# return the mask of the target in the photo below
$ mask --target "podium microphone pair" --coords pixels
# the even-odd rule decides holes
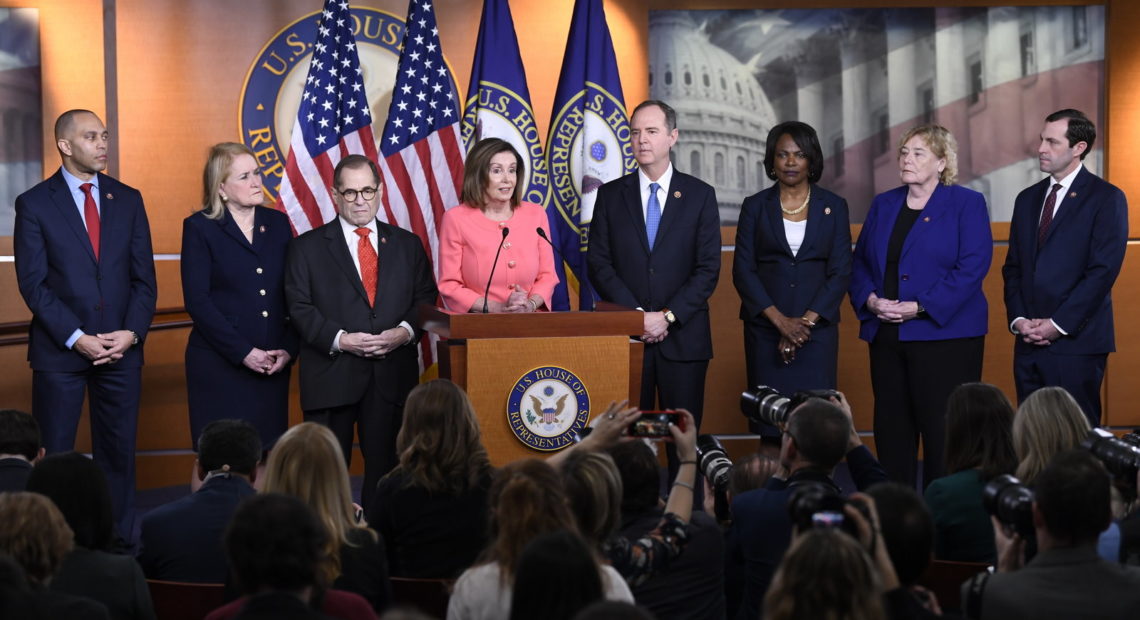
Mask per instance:
[[[573,275],[581,281],[582,280],[573,267],[566,261],[564,256],[548,237],[545,231],[542,227],[537,227],[536,232],[544,241],[550,245],[553,251],[558,254],[559,259],[568,267]],[[502,241],[496,252],[491,271],[485,291],[482,312],[488,314],[488,298],[494,274],[503,245]],[[502,228],[502,240],[505,241],[510,231],[508,227]]]

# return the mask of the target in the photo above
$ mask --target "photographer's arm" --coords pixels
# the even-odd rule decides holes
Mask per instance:
[[[880,464],[862,442],[855,427],[851,408],[843,393],[837,391],[838,397],[832,397],[830,401],[839,406],[850,422],[850,433],[847,448],[846,458],[851,475],[857,488],[862,491],[879,482],[884,482],[888,480],[887,474]]]
[[[576,450],[595,451],[607,450],[622,440],[623,431],[641,414],[636,407],[629,407],[628,399],[618,402],[612,402],[604,413],[596,416],[591,424],[591,432],[579,442],[567,448],[548,458],[547,463],[556,468],[560,467],[570,453]]]

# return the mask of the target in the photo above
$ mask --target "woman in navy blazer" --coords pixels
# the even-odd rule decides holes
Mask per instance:
[[[851,275],[851,243],[847,203],[844,199],[815,185],[823,172],[823,158],[816,131],[807,124],[793,121],[774,126],[767,136],[765,166],[768,176],[778,183],[744,200],[738,222],[732,279],[741,299],[740,317],[744,322],[745,352],[749,388],[765,384],[789,395],[799,390],[836,388],[839,309]],[[776,428],[764,424],[756,430],[767,436],[779,436]]]
[[[228,418],[245,419],[256,427],[266,449],[287,429],[290,362],[297,354],[298,341],[286,313],[283,285],[286,248],[293,234],[287,215],[263,206],[265,199],[254,153],[242,144],[220,143],[211,149],[204,173],[204,208],[184,220],[181,261],[184,304],[194,323],[187,345],[185,360],[192,441],[196,442],[204,427],[213,420]]]
[[[924,487],[942,474],[944,455],[945,406],[950,393],[959,384],[980,381],[989,310],[981,287],[992,259],[992,236],[984,197],[979,193],[954,184],[957,176],[956,141],[949,131],[938,125],[923,125],[907,131],[900,142],[899,159],[900,176],[904,185],[875,196],[856,245],[850,296],[861,325],[860,337],[870,343],[871,380],[875,398],[874,432],[878,457],[892,479],[913,486],[916,478],[917,438],[922,434]]]

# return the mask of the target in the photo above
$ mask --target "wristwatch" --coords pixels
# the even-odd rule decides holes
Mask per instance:
[[[139,339],[138,334],[132,331],[129,331],[132,337],[132,341],[131,346],[137,346],[139,343]]]
[[[669,324],[673,324],[676,322],[676,318],[672,311],[665,307],[662,311],[664,317]]]
[[[916,317],[923,317],[925,316],[927,311],[926,310],[924,306],[920,303],[918,303],[917,308]]]

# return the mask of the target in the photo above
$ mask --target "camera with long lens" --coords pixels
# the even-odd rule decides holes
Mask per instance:
[[[714,509],[716,518],[722,522],[730,519],[730,508],[727,494],[733,468],[733,464],[720,441],[714,435],[704,434],[697,437],[697,443],[698,467],[712,488],[714,495]]]
[[[1140,447],[1140,431],[1134,430],[1130,432],[1121,436],[1120,439],[1125,442],[1131,445],[1135,446]]]
[[[858,531],[856,525],[844,512],[845,506],[852,505],[871,523],[870,511],[864,503],[850,500],[840,495],[835,488],[817,482],[805,482],[793,485],[793,491],[788,502],[789,515],[796,528],[801,532],[814,528],[839,529],[846,532],[858,540]]]
[[[1137,493],[1137,473],[1140,468],[1140,438],[1125,439],[1116,437],[1107,431],[1098,428],[1090,430],[1088,437],[1080,444],[1100,461],[1112,475],[1113,483],[1127,501],[1135,500]]]
[[[983,504],[988,513],[997,518],[999,522],[1011,528],[1023,537],[1027,539],[1035,534],[1032,512],[1033,492],[1012,475],[1004,474],[993,478],[983,489],[982,496]]]
[[[741,396],[741,409],[744,416],[748,419],[750,430],[754,432],[759,432],[759,423],[777,427],[782,429],[786,424],[790,413],[809,398],[820,398],[826,400],[833,397],[838,398],[838,391],[830,389],[822,389],[798,391],[790,396],[784,395],[774,388],[764,385],[760,385],[753,389],[743,392]]]

